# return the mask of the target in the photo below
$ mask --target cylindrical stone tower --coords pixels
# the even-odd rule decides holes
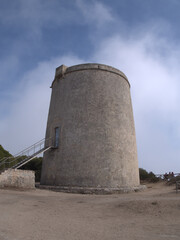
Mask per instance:
[[[135,132],[132,107],[130,93],[130,85],[126,76],[120,71],[112,67],[100,64],[83,64],[70,67],[62,65],[56,69],[55,79],[52,84],[52,93],[46,133],[46,138],[51,140],[53,148],[44,153],[41,180],[41,185],[59,186],[60,189],[76,189],[96,191],[100,190],[115,191],[122,190],[126,191],[139,187],[139,175]],[[50,142],[47,139],[46,145]]]

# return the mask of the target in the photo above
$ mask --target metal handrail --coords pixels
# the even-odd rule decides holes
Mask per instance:
[[[46,139],[44,137],[43,139],[37,142],[29,147],[26,148],[13,156],[7,157],[3,157],[5,158],[0,159],[0,162],[7,159],[16,158],[17,156],[24,155],[22,153],[26,152],[30,149],[34,147],[36,145],[42,142],[45,142]]]
[[[49,141],[53,138],[52,137],[50,138],[44,138],[41,140],[32,145],[31,146],[26,148],[13,156],[9,157],[6,157],[2,159],[0,159],[0,168],[3,165],[8,164],[8,165],[13,163],[19,159],[20,157],[25,156],[29,157],[34,155],[37,152],[41,150],[45,147],[45,143],[47,146],[47,142],[48,140],[48,145],[50,145],[51,141]],[[11,158],[12,160],[12,161],[10,160]],[[43,148],[42,146],[43,144]],[[50,147],[52,146],[48,146]]]
[[[10,158],[12,156],[8,157],[4,157],[0,159],[0,163],[1,162],[5,160]]]
[[[22,153],[26,152],[30,149],[34,147],[36,145],[42,142],[45,142],[45,138],[43,138],[43,139],[37,142],[29,147],[26,148],[13,156],[15,157],[20,155],[24,155]]]
[[[37,155],[32,156],[27,159],[26,160],[26,161],[19,162],[21,163],[17,165],[19,166],[14,165],[13,169],[14,168],[16,168],[14,169],[19,168],[25,164],[33,159],[38,155],[44,152],[45,152],[51,148],[51,146],[49,147],[45,147],[42,149],[43,150],[38,153],[37,154]]]

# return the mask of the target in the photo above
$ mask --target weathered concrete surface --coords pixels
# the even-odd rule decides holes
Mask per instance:
[[[125,75],[119,70],[106,65],[96,64],[84,64],[70,67],[62,66],[56,69],[56,73],[55,78],[52,84],[52,93],[46,133],[46,138],[55,138],[55,128],[60,126],[60,143],[58,148],[50,150],[44,154],[42,172],[41,184],[68,187],[107,188],[122,188],[126,189],[139,186],[139,176],[137,155],[136,142],[132,107],[130,93],[130,85]]]
[[[30,189],[35,188],[35,175],[34,171],[24,170],[10,169],[0,174],[0,188],[6,188],[4,187],[13,188],[17,188]]]

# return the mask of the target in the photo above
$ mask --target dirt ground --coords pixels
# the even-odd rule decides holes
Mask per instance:
[[[104,240],[114,240],[118,239],[125,240],[153,240],[180,239],[180,192],[176,194],[173,186],[166,186],[162,183],[156,184],[148,184],[146,191],[136,193],[109,195],[88,195],[54,192],[46,190],[39,190],[39,189],[28,191],[6,190],[0,190],[0,240],[83,240],[103,239]]]

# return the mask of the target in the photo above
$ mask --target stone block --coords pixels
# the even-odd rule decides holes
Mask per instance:
[[[35,175],[34,171],[25,170],[13,169],[9,169],[4,172],[0,174],[0,188],[16,188],[27,189],[31,189],[35,188]]]

